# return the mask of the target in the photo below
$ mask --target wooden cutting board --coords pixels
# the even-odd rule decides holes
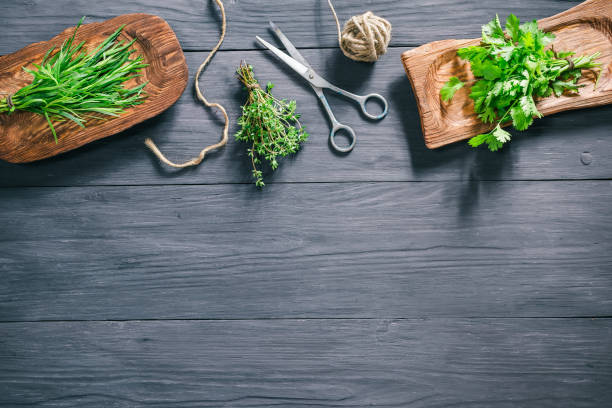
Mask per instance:
[[[126,24],[119,38],[129,41],[135,38],[134,48],[137,55],[142,55],[149,66],[143,69],[142,76],[125,82],[127,88],[149,80],[145,88],[148,96],[143,104],[128,109],[119,117],[105,120],[89,121],[84,129],[71,122],[57,122],[56,130],[59,140],[56,145],[50,129],[44,117],[32,113],[16,111],[11,114],[0,113],[0,159],[15,163],[31,162],[59,154],[79,147],[85,144],[122,131],[134,125],[159,114],[175,103],[184,90],[188,80],[188,70],[180,44],[170,26],[161,17],[145,14],[127,14],[102,22],[83,25],[77,31],[76,42],[86,41],[85,47],[88,51],[92,50],[117,29],[121,25]],[[75,31],[73,26],[48,41],[32,44],[12,54],[0,57],[0,92],[12,93],[31,82],[31,76],[22,70],[23,65],[32,69],[32,63],[39,63],[47,50],[54,46],[59,47]]]
[[[468,63],[457,57],[456,52],[459,48],[479,44],[480,39],[466,40],[449,39],[430,43],[403,53],[402,60],[413,89],[417,101],[425,143],[428,148],[433,149],[489,131],[493,126],[481,122],[474,112],[473,101],[469,98],[470,88],[475,81]],[[540,28],[556,35],[554,46],[557,51],[566,50],[575,51],[577,55],[588,55],[598,52],[602,53],[598,60],[602,65],[602,73],[597,90],[594,89],[593,75],[582,78],[579,82],[586,85],[577,96],[551,97],[537,101],[537,107],[544,116],[563,111],[603,105],[612,103],[612,0],[589,0],[565,12],[538,21]],[[468,84],[458,91],[450,102],[443,102],[440,97],[440,90],[451,76],[456,76]]]

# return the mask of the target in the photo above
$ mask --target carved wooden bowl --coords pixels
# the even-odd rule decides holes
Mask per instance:
[[[480,44],[480,39],[472,40],[444,40],[427,44],[402,54],[402,60],[416,96],[426,146],[433,149],[489,131],[494,126],[482,123],[474,112],[473,102],[469,95],[469,90],[475,79],[471,72],[469,63],[459,58],[456,53],[459,48]],[[554,33],[556,37],[553,45],[557,51],[575,51],[577,55],[590,55],[596,52],[602,53],[596,61],[602,63],[602,72],[597,89],[594,88],[595,80],[594,75],[585,75],[578,83],[585,85],[578,95],[564,95],[560,97],[551,97],[536,101],[538,109],[544,116],[563,111],[598,106],[612,103],[612,0],[589,0],[563,13],[538,21],[539,26],[542,30]],[[440,97],[440,90],[452,75],[468,84],[457,92],[450,102],[443,102]]]
[[[125,24],[119,38],[128,41],[136,39],[133,47],[136,51],[135,55],[141,55],[149,66],[143,69],[141,77],[132,79],[124,83],[127,88],[148,81],[145,91],[148,95],[143,104],[126,109],[125,113],[116,118],[110,117],[104,120],[88,120],[84,129],[71,121],[54,122],[58,138],[57,145],[44,116],[31,113],[16,111],[10,114],[4,113],[0,114],[0,159],[15,163],[31,162],[53,156],[79,147],[85,144],[120,132],[134,125],[159,114],[175,103],[184,90],[188,80],[188,70],[181,47],[172,29],[161,17],[145,14],[127,14],[102,22],[83,25],[77,31],[76,42],[85,41],[86,50],[91,51],[119,27]],[[59,48],[65,40],[73,34],[74,27],[65,30],[51,40],[32,44],[12,54],[0,57],[0,93],[13,93],[31,82],[32,76],[23,71],[22,67],[33,68],[31,63],[40,63],[47,50],[54,46]]]

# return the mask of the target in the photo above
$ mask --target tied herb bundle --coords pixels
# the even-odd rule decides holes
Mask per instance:
[[[145,96],[143,89],[147,83],[143,83],[130,89],[126,89],[121,85],[126,81],[139,75],[141,69],[149,65],[143,63],[142,55],[130,60],[133,51],[129,49],[135,41],[128,42],[116,41],[124,26],[120,27],[93,51],[89,53],[82,51],[85,42],[74,44],[76,34],[84,19],[84,16],[79,22],[71,37],[65,41],[59,50],[54,53],[55,48],[48,50],[40,64],[32,64],[36,70],[22,69],[33,76],[33,82],[0,101],[0,113],[11,113],[18,110],[39,114],[45,117],[53,134],[56,144],[58,140],[53,121],[71,120],[83,128],[88,118],[103,119],[98,114],[115,117],[123,113],[125,108],[142,103]]]
[[[511,119],[514,128],[520,131],[526,130],[533,122],[534,117],[542,117],[541,113],[537,110],[534,98],[545,98],[553,94],[558,97],[565,93],[577,93],[581,86],[576,83],[582,75],[582,71],[597,68],[602,64],[594,62],[600,54],[574,57],[575,53],[570,51],[557,52],[552,48],[546,48],[556,39],[553,34],[544,32],[539,29],[536,21],[521,24],[517,16],[511,15],[507,18],[505,34],[498,16],[482,28],[481,45],[466,47],[458,50],[458,56],[470,62],[472,72],[478,80],[471,88],[470,98],[474,100],[474,108],[480,119],[486,123],[497,123],[490,133],[477,135],[468,141],[471,146],[476,147],[486,143],[491,151],[498,151],[512,136],[500,126]],[[444,101],[450,101],[457,90],[466,85],[456,77],[452,77],[441,90],[441,96]]]
[[[300,115],[296,113],[296,102],[276,99],[271,93],[273,83],[268,83],[266,90],[262,89],[254,76],[252,67],[243,62],[237,70],[238,77],[248,91],[248,100],[242,108],[242,114],[237,123],[242,127],[235,135],[236,139],[251,144],[247,154],[251,159],[253,168],[252,173],[255,183],[259,188],[264,186],[262,171],[257,167],[264,159],[274,171],[278,166],[277,157],[283,157],[298,151],[301,143],[307,140],[308,134],[298,120]]]

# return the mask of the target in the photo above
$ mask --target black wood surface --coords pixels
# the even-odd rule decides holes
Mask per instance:
[[[574,182],[375,183],[275,184],[258,193],[251,185],[3,189],[0,212],[14,216],[4,224],[2,251],[3,288],[0,292],[0,321],[34,320],[187,318],[408,317],[439,316],[606,316],[612,307],[612,230],[601,225],[612,225],[612,183],[608,181]]]
[[[31,43],[47,39],[56,33],[75,24],[84,14],[94,21],[103,20],[120,14],[145,12],[161,16],[172,26],[185,50],[210,50],[218,39],[218,15],[214,2],[203,0],[132,0],[126,1],[24,0],[4,1],[0,5],[0,14],[3,18],[3,36],[0,46],[0,53],[7,53]],[[581,2],[577,0],[539,0],[535,1],[517,0],[490,0],[481,2],[458,0],[387,0],[373,1],[335,0],[334,4],[340,19],[345,22],[352,16],[370,10],[388,19],[393,25],[393,46],[411,46],[451,37],[460,38],[471,38],[480,35],[480,25],[489,21],[497,12],[504,18],[510,13],[515,13],[525,19],[537,19],[557,14]],[[282,27],[291,27],[294,33],[292,41],[297,47],[335,47],[337,43],[336,27],[326,0],[295,1],[259,0],[224,0],[228,16],[228,35],[223,50],[242,50],[255,48],[254,35],[268,27],[268,20],[273,20]]]
[[[233,406],[242,407],[356,407],[371,406],[398,407],[521,407],[560,408],[605,407],[612,397],[610,341],[612,327],[610,319],[436,319],[410,320],[335,320],[309,320],[105,322],[58,322],[31,324],[18,323],[0,325],[3,334],[0,352],[4,368],[0,371],[0,404],[8,406],[63,407],[153,407],[184,408]]]
[[[472,149],[461,143],[432,152],[424,147],[414,98],[399,59],[401,51],[436,39],[477,37],[480,26],[498,12],[502,18],[512,11],[523,19],[547,17],[576,5],[579,1],[545,0],[473,1],[437,0],[333,1],[342,20],[369,9],[393,22],[393,42],[388,54],[375,64],[354,64],[337,51],[335,27],[325,1],[227,1],[229,37],[201,80],[207,97],[225,104],[234,122],[245,95],[232,72],[243,58],[253,65],[261,82],[273,81],[277,96],[295,99],[311,138],[297,156],[283,161],[262,192],[252,186],[243,145],[232,141],[198,168],[176,172],[161,166],[143,146],[144,137],[153,137],[172,159],[188,158],[220,137],[221,117],[199,105],[190,86],[176,105],[162,115],[128,131],[50,160],[27,165],[0,164],[0,407],[362,407],[604,407],[612,405],[612,144],[611,107],[565,113],[543,119],[497,154]],[[0,0],[0,53],[10,53],[32,42],[46,40],[87,15],[94,22],[125,13],[144,12],[161,15],[172,25],[185,49],[191,76],[217,38],[219,18],[212,0],[137,0],[96,2],[77,0]],[[253,42],[255,34],[271,39],[266,21],[276,22],[322,75],[341,86],[358,93],[381,92],[390,102],[390,115],[380,123],[367,122],[353,105],[332,95],[329,99],[338,118],[356,128],[359,144],[349,156],[334,155],[327,144],[328,123],[310,88]]]

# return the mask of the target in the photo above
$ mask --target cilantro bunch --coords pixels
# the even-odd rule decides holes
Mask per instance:
[[[597,68],[602,65],[595,62],[600,53],[589,56],[574,57],[575,53],[570,51],[558,52],[552,47],[548,47],[555,39],[555,35],[539,30],[536,20],[522,24],[515,15],[510,15],[505,23],[506,33],[502,28],[498,17],[482,27],[482,37],[480,46],[472,46],[459,49],[457,53],[459,57],[470,62],[472,73],[478,80],[471,88],[470,98],[474,100],[474,108],[480,119],[485,123],[497,123],[490,133],[477,135],[468,141],[471,146],[476,147],[486,143],[491,151],[496,151],[511,139],[511,135],[500,126],[511,119],[514,128],[520,131],[526,130],[533,122],[534,118],[542,116],[536,107],[535,98],[545,98],[553,94],[558,97],[565,93],[578,93],[580,86],[576,83],[582,75],[582,70]],[[456,77],[452,77],[441,90],[441,96],[444,101],[449,101],[465,84]]]
[[[237,140],[249,143],[248,155],[251,159],[253,169],[252,174],[258,187],[264,186],[262,171],[256,167],[265,159],[274,171],[278,166],[277,157],[283,157],[296,152],[300,149],[301,144],[307,140],[308,134],[298,120],[300,115],[296,113],[296,101],[280,100],[272,96],[271,91],[274,85],[269,82],[265,90],[261,88],[254,76],[252,67],[243,62],[237,70],[238,76],[249,92],[248,99],[242,108],[242,115],[237,122],[242,128],[234,135]]]

